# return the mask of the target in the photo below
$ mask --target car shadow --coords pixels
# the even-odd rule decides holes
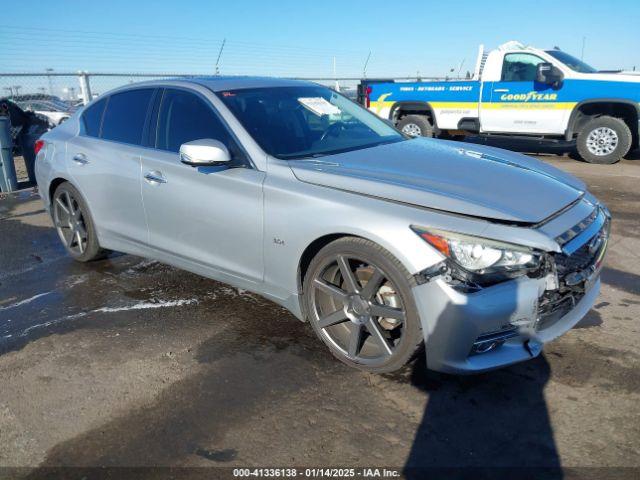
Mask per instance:
[[[455,376],[428,371],[429,350],[442,352],[457,348],[455,344],[435,344],[433,339],[452,338],[461,314],[457,307],[448,304],[439,312],[434,312],[438,319],[426,337],[427,361],[418,361],[413,364],[409,379],[414,387],[428,394],[428,400],[404,468],[406,478],[478,478],[496,479],[531,478],[560,479],[563,475],[545,398],[544,390],[552,371],[544,355],[501,369],[475,375]],[[505,306],[500,318],[517,318],[524,307],[522,292],[516,289],[504,293],[501,302]],[[501,354],[498,350],[478,355]],[[511,347],[498,348],[520,348],[517,342]]]
[[[584,161],[579,159],[575,145],[575,142],[563,142],[556,144],[535,140],[476,136],[470,136],[465,138],[464,143],[480,144],[509,150],[521,153],[531,154],[558,155],[569,155],[577,161]],[[635,149],[627,154],[624,158],[631,161],[640,160],[640,149]]]
[[[428,371],[424,361],[415,362],[411,374],[411,384],[430,396],[404,468],[405,478],[414,479],[427,477],[442,478],[529,478],[532,474],[536,478],[563,479],[558,453],[543,391],[551,373],[549,364],[543,355],[528,362],[494,372],[471,376],[457,377]]]

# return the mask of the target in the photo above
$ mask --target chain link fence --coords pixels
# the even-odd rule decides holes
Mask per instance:
[[[172,78],[190,78],[204,75],[201,74],[167,73],[91,73],[81,72],[73,73],[43,72],[41,73],[0,73],[0,98],[9,98],[17,103],[39,107],[43,107],[42,102],[53,101],[61,101],[72,106],[77,106],[110,90],[120,86],[148,80]],[[354,91],[361,79],[352,77],[320,78],[294,77],[300,79],[313,81],[344,92]],[[437,80],[448,80],[448,78],[434,77],[397,77],[392,79],[398,81]]]

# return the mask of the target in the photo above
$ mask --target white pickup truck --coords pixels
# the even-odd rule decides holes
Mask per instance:
[[[543,50],[523,45],[517,42],[509,42],[486,54],[481,45],[473,77],[467,80],[401,82],[378,80],[363,80],[359,87],[359,99],[369,109],[392,122],[407,135],[452,138],[469,135],[517,137],[538,142],[575,144],[578,154],[585,160],[592,163],[615,163],[638,146],[640,107],[640,76],[631,73],[598,71],[580,60],[558,49]]]

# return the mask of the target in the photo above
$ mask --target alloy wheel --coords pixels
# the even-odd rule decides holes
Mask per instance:
[[[346,255],[335,255],[327,260],[312,280],[311,320],[315,323],[325,340],[349,360],[362,364],[375,365],[383,363],[391,357],[402,340],[405,329],[406,311],[397,288],[381,268],[361,259]]]
[[[608,127],[600,127],[591,131],[588,135],[586,141],[586,146],[590,153],[597,156],[605,156],[610,154],[615,150],[618,145],[619,141],[616,131]]]
[[[81,255],[86,251],[88,238],[84,216],[79,204],[72,194],[65,189],[54,199],[54,223],[60,239],[69,251],[76,255]]]
[[[403,127],[401,131],[407,135],[408,135],[412,137],[418,137],[422,135],[422,132],[420,128],[417,124],[413,123],[409,123],[404,126]]]

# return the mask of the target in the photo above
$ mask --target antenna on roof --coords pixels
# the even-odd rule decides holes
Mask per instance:
[[[226,38],[224,38],[220,48],[218,56],[216,61],[215,68],[215,74],[216,76],[220,75],[219,66],[219,64],[224,47],[226,42]]]
[[[369,53],[365,62],[363,70],[363,78],[366,78],[366,71],[371,55],[371,51],[369,51]]]

